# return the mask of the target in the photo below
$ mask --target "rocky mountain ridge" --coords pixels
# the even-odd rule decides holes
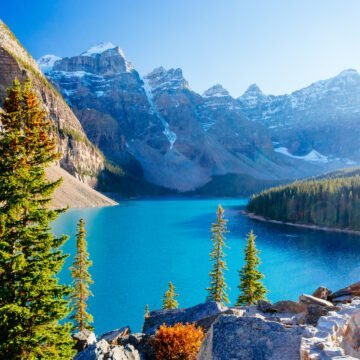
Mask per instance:
[[[136,70],[127,60],[122,50],[113,44],[99,44],[75,57],[59,59],[49,55],[38,60],[47,77],[62,94],[81,122],[90,140],[103,151],[106,157],[115,164],[123,168],[131,178],[131,182],[144,181],[154,186],[177,192],[196,192],[203,188],[208,189],[227,180],[228,174],[233,174],[237,188],[247,189],[249,182],[281,182],[313,174],[322,171],[322,166],[315,162],[289,157],[275,151],[269,132],[263,125],[249,120],[243,115],[238,100],[231,97],[219,84],[201,95],[193,91],[184,77],[181,69],[170,69],[158,68],[142,78]]]
[[[238,100],[241,110],[249,119],[266,127],[269,131],[276,150],[284,155],[297,158],[316,157],[321,161],[327,163],[337,161],[344,166],[357,164],[360,160],[359,144],[360,124],[360,75],[355,69],[348,69],[332,78],[314,83],[307,87],[288,94],[276,96],[272,95],[265,95],[254,83]]]

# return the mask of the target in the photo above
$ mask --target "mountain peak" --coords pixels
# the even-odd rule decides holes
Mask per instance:
[[[257,84],[253,83],[255,84],[251,84],[245,92],[244,95],[247,94],[253,94],[253,95],[257,94],[259,95],[263,95],[263,93]]]
[[[61,60],[62,58],[55,55],[49,54],[47,55],[45,55],[38,59],[37,62],[39,66],[43,73],[48,73],[46,72],[51,71],[56,61]]]
[[[110,42],[104,42],[100,43],[90,47],[88,50],[82,53],[81,52],[81,56],[92,56],[103,53],[104,52],[108,50],[118,48],[117,46]],[[122,50],[119,47],[119,51],[123,57],[125,57]]]
[[[205,91],[202,96],[205,97],[226,97],[230,96],[229,92],[220,84],[216,84]]]
[[[148,74],[145,77],[153,91],[189,89],[189,85],[187,81],[183,75],[182,69],[178,68],[172,68],[167,71],[163,66],[156,68]]]
[[[354,74],[358,75],[358,73],[356,69],[348,68],[350,69],[346,69],[339,73],[341,74],[338,74],[344,76],[350,75],[354,75]]]

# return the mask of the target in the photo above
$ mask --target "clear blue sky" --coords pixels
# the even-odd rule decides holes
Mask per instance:
[[[81,53],[91,45],[104,41],[110,41],[120,46],[142,75],[158,66],[182,68],[185,76],[194,90],[201,92],[215,83],[221,83],[234,96],[239,96],[252,83],[256,83],[267,93],[277,94],[292,91],[318,80],[332,76],[347,68],[360,68],[360,0],[30,0],[1,0],[0,15],[32,55],[37,58],[44,54],[55,54],[63,57]]]

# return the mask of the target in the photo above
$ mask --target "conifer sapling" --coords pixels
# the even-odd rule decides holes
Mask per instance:
[[[71,296],[73,307],[73,314],[70,318],[75,321],[74,330],[82,331],[84,329],[93,330],[91,324],[93,321],[93,317],[87,311],[87,301],[92,292],[88,289],[93,282],[88,269],[93,264],[89,259],[89,254],[87,250],[86,234],[85,229],[85,223],[83,219],[80,219],[78,226],[78,230],[76,238],[76,255],[71,270],[74,290]]]
[[[211,239],[213,244],[213,248],[209,255],[210,259],[213,264],[212,269],[209,275],[210,277],[210,285],[207,289],[208,292],[207,301],[214,301],[218,302],[229,303],[229,300],[226,292],[228,288],[225,281],[224,272],[227,268],[225,260],[225,254],[223,249],[225,246],[225,235],[228,231],[227,230],[227,221],[224,217],[224,211],[221,205],[218,205],[216,217],[216,222],[212,224],[211,231],[212,235]]]
[[[171,283],[173,282],[169,282],[168,286],[169,286],[163,297],[163,309],[175,309],[179,307],[179,304],[177,300],[175,299],[179,296],[175,291],[175,286]]]
[[[239,272],[240,278],[240,283],[239,288],[241,292],[237,300],[236,304],[237,306],[246,305],[257,304],[258,301],[264,299],[267,292],[265,287],[262,282],[264,276],[258,269],[258,265],[260,264],[260,260],[258,256],[259,252],[256,248],[255,243],[256,236],[254,234],[252,230],[247,237],[247,243],[245,251],[245,264]]]

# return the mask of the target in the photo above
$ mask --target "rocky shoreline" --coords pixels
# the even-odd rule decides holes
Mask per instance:
[[[325,227],[314,225],[300,224],[269,219],[259,215],[257,215],[253,213],[249,213],[244,210],[241,213],[251,219],[256,220],[263,222],[265,222],[282,225],[286,225],[294,227],[304,228],[307,229],[324,231],[329,232],[334,232],[345,233],[353,235],[360,235],[360,231],[353,230],[347,229],[333,228],[329,227]]]
[[[79,351],[74,360],[93,360],[98,359],[121,360],[155,360],[155,355],[151,344],[157,329],[164,324],[171,326],[177,323],[193,323],[203,328],[206,336],[198,355],[197,360],[245,360],[249,359],[264,360],[292,360],[355,359],[360,358],[360,281],[347,287],[334,292],[324,287],[320,287],[311,295],[304,294],[300,296],[298,302],[287,300],[277,302],[273,304],[267,301],[261,301],[256,305],[237,307],[229,307],[215,302],[203,303],[187,309],[163,310],[152,311],[145,319],[142,333],[132,333],[128,326],[104,334],[97,340],[93,332],[85,330],[74,335]]]

